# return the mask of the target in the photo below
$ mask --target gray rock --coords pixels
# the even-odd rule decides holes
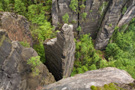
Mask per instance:
[[[74,28],[75,31],[78,26],[78,13],[72,11],[69,6],[71,1],[72,0],[52,0],[52,24],[56,27],[62,26],[64,23],[62,18],[67,12],[70,18],[69,19],[69,23],[71,23],[73,24]],[[75,22],[73,23],[71,22]]]
[[[97,49],[104,49],[108,43],[108,42],[114,31],[115,26],[117,26],[119,20],[122,14],[121,15],[121,11],[127,0],[113,0],[112,3],[111,3],[109,8],[105,16],[105,18],[102,24],[101,29],[98,33],[95,45],[96,50]]]
[[[112,83],[113,81],[113,83],[128,84],[133,82],[134,80],[128,73],[123,70],[120,70],[116,68],[108,67],[106,68],[97,70],[89,71],[83,74],[79,74],[74,76],[75,77],[71,77],[64,79],[63,79],[55,83],[45,86],[43,90],[91,90],[90,88],[92,85],[97,86],[102,86],[106,84]]]
[[[63,77],[67,77],[70,76],[70,75],[73,67],[74,61],[75,45],[73,31],[73,27],[72,25],[64,24],[62,28],[61,33],[60,31],[57,35],[57,38],[52,39],[50,40],[46,40],[44,44],[46,57],[46,65],[49,70],[54,76],[56,80],[59,80],[63,78]]]
[[[29,57],[33,57],[38,55],[34,49],[30,48],[26,48],[22,47],[19,43],[15,41],[11,41],[8,36],[5,30],[0,29],[0,90],[35,90],[36,88],[37,87],[42,85],[47,84],[54,82],[55,82],[55,80],[51,73],[50,74],[48,70],[41,62],[39,66],[37,66],[37,69],[39,69],[39,73],[40,72],[38,76],[33,76],[33,74],[30,65],[27,64],[27,60],[31,58]]]
[[[135,1],[133,0],[113,0],[111,4],[110,2],[110,6],[105,16],[105,18],[102,23],[102,25],[99,32],[98,33],[95,44],[95,48],[98,49],[105,49],[105,48],[107,45],[109,41],[109,40],[113,33],[116,26],[117,26],[121,27],[122,25],[129,24],[129,23],[134,16],[135,18],[135,9],[134,5],[135,5],[134,3]],[[122,11],[125,5],[127,4],[130,3],[128,8],[126,12],[125,12],[123,16]],[[132,1],[132,3],[130,2]]]
[[[29,27],[29,23],[25,17],[20,15],[14,14],[16,13],[4,12],[0,12],[0,27],[1,29],[5,29],[7,31],[8,35],[11,40],[20,41],[26,42],[27,41],[32,47],[33,40],[32,42],[32,38]]]
[[[85,34],[86,34],[90,33],[93,38],[96,38],[97,32],[98,34],[98,30],[100,27],[101,23],[104,16],[104,14],[108,5],[109,1],[110,0],[106,1],[108,0],[86,0],[86,2],[82,3],[81,3],[80,7],[83,3],[86,7],[83,9],[80,8],[79,19],[79,27],[80,25],[82,29],[80,33],[79,33],[80,35]],[[86,19],[83,19],[82,17],[83,13],[87,13]]]

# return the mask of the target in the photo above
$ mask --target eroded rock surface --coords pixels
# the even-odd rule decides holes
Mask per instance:
[[[83,74],[79,74],[74,76],[75,77],[71,77],[64,79],[63,79],[57,82],[44,87],[44,90],[91,90],[90,88],[92,85],[97,86],[103,86],[104,84],[108,84],[114,82],[114,83],[127,84],[132,83],[134,80],[128,73],[123,70],[120,70],[116,68],[107,67],[107,68],[97,70],[89,71]]]
[[[122,25],[127,24],[130,22],[133,17],[135,17],[135,1],[133,0],[113,0],[111,4],[110,5],[109,9],[108,9],[104,19],[102,25],[100,29],[101,29],[98,33],[97,38],[95,44],[95,48],[98,49],[105,49],[105,47],[106,47],[108,43],[110,38],[112,35],[114,31],[116,26],[117,26],[121,27]],[[125,5],[129,3],[127,2],[133,2],[131,3],[130,3],[129,8],[128,6],[126,13],[125,11],[123,16],[122,11]]]
[[[65,23],[62,18],[66,13],[68,14],[70,18],[69,17],[69,22],[75,22],[73,23],[72,23],[74,27],[74,29],[78,27],[78,13],[72,11],[69,6],[71,1],[72,0],[52,0],[52,24],[56,27],[60,26],[58,25],[63,25]]]
[[[30,48],[26,48],[22,47],[19,43],[15,41],[11,41],[8,36],[5,30],[0,29],[0,90],[35,90],[36,88],[37,87],[42,85],[47,84],[54,82],[55,82],[54,78],[50,72],[49,74],[48,68],[47,70],[46,66],[41,63],[37,68],[39,69],[39,73],[40,72],[38,76],[33,76],[33,74],[30,65],[27,64],[27,60],[31,57],[37,56],[38,55],[34,49]]]
[[[63,77],[67,77],[70,76],[73,66],[74,62],[74,61],[75,45],[73,31],[73,27],[72,25],[64,24],[62,28],[61,33],[60,31],[57,35],[57,38],[52,39],[48,41],[48,40],[44,42],[46,61],[46,65],[49,70],[54,76],[57,79],[55,80],[59,80],[63,78]]]
[[[0,12],[0,27],[1,29],[5,29],[7,31],[8,35],[11,40],[19,41],[28,42],[32,47],[32,38],[29,27],[29,23],[25,17],[20,15],[16,15],[15,13],[5,12]]]
[[[98,31],[98,29],[101,23],[103,16],[104,18],[104,13],[108,5],[109,1],[107,0],[93,0],[79,1],[75,3],[78,4],[78,7],[76,7],[76,10],[72,10],[72,8],[70,6],[72,0],[53,0],[52,9],[52,23],[54,26],[59,27],[65,23],[63,22],[62,18],[67,12],[69,16],[69,23],[73,24],[74,28],[74,32],[77,32],[77,28],[80,26],[81,27],[81,31],[77,34],[81,35],[84,34],[91,33],[91,35],[94,39],[95,38]],[[83,14],[86,13],[86,18],[83,18]],[[83,5],[86,7],[81,7]]]

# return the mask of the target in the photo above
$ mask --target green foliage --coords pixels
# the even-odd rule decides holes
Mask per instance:
[[[125,70],[131,75],[132,75],[133,78],[135,78],[135,36],[134,38],[135,34],[135,24],[132,22],[135,22],[135,20],[133,19],[127,29],[125,30],[124,31],[118,28],[115,31],[112,38],[113,43],[109,43],[107,47],[106,48],[105,53],[106,51],[106,55],[105,55],[108,60],[113,62],[114,65],[113,66],[117,67],[117,68]],[[120,31],[122,32],[119,32]]]
[[[23,41],[19,42],[22,46],[26,47],[30,47],[30,44],[28,42],[24,42]]]
[[[98,86],[93,86],[89,87],[92,89],[90,90],[126,90],[122,88],[121,88],[115,84],[113,83],[109,83],[111,84],[106,84],[103,86],[102,87]]]
[[[67,12],[62,18],[64,23],[68,23],[69,19],[69,16]]]
[[[78,26],[77,31],[81,31],[82,30],[81,26]]]
[[[85,12],[83,13],[82,14],[82,18],[85,19],[86,19],[87,15],[87,13]]]
[[[48,20],[47,16],[45,16],[45,13],[47,13],[51,11],[52,0],[46,0],[44,3],[44,0],[0,0],[0,11],[11,11],[24,16],[29,20],[30,24],[31,31],[34,42],[33,48],[35,49],[41,58],[41,61],[44,62],[45,62],[45,53],[43,43],[43,41],[47,39],[48,38],[53,38],[55,35],[55,31],[52,31],[53,27],[52,27],[50,22],[46,21]],[[20,42],[21,44],[25,46],[29,46],[28,44],[24,42]]]
[[[40,56],[35,56],[37,57],[31,57],[28,61],[27,59],[27,64],[29,64],[32,68],[32,72],[34,76],[35,76],[39,75],[40,71],[39,73],[39,69],[37,69],[37,65],[38,67],[41,63],[40,60]]]
[[[83,3],[81,6],[80,4],[80,8],[83,9],[86,7]]]
[[[104,1],[100,7],[99,10],[100,15],[102,16],[104,11],[106,8],[108,4],[108,2]]]
[[[125,13],[127,10],[127,6],[124,6],[123,11],[122,9],[122,14],[126,14]]]
[[[26,11],[26,8],[24,4],[21,0],[15,0],[15,4],[14,9],[15,7],[15,12],[16,12],[22,15],[25,15]]]
[[[102,61],[102,59],[99,55],[99,54],[94,48],[94,46],[91,38],[89,34],[85,34],[87,35],[82,35],[79,40],[81,41],[76,40],[76,51],[75,58],[76,58],[73,71],[72,74],[73,75],[79,73],[83,73],[89,70],[94,70],[100,68],[99,65],[100,65],[100,61]]]
[[[71,11],[77,12],[78,4],[78,0],[71,0],[69,7],[73,10]]]

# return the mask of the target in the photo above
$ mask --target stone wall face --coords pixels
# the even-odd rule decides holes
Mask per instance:
[[[35,90],[36,88],[37,87],[42,85],[49,84],[55,82],[55,80],[51,73],[49,73],[49,72],[45,65],[44,65],[41,63],[38,67],[37,65],[37,69],[39,69],[40,74],[37,76],[33,76],[32,70],[31,66],[27,64],[27,60],[31,58],[29,57],[34,57],[38,55],[34,49],[30,48],[26,48],[22,47],[19,43],[15,41],[11,41],[8,36],[5,30],[0,29],[0,90]]]
[[[109,41],[109,40],[113,33],[116,26],[120,27],[126,24],[128,25],[131,20],[131,19],[135,17],[134,12],[135,14],[135,9],[134,4],[135,6],[135,0],[87,0],[83,2],[83,0],[81,1],[78,0],[78,6],[76,9],[77,12],[75,12],[70,8],[70,4],[72,0],[53,0],[52,17],[52,24],[57,27],[61,27],[64,23],[62,20],[62,16],[64,16],[66,12],[67,13],[69,14],[69,23],[74,25],[74,29],[73,31],[79,36],[81,35],[90,33],[90,35],[93,39],[97,39],[95,41],[95,48],[98,49],[105,49]],[[81,31],[79,31],[76,29],[80,26],[81,27]],[[126,12],[122,12],[125,7],[127,8]],[[83,14],[86,14],[86,17],[84,18]],[[83,5],[86,7],[81,7]]]
[[[118,69],[116,68],[108,67],[106,68],[105,68],[97,70],[87,71],[86,73],[75,75],[75,76],[63,79],[55,83],[45,86],[43,90],[91,90],[90,87],[94,85],[95,86],[104,86],[106,84],[113,83],[128,84],[133,82],[134,80],[128,73],[123,70]]]
[[[49,70],[54,76],[56,80],[59,80],[63,78],[63,77],[67,77],[70,76],[71,72],[73,68],[74,61],[75,45],[73,31],[72,32],[73,28],[73,26],[72,25],[64,24],[64,26],[62,28],[61,33],[60,31],[57,35],[57,38],[52,39],[48,41],[45,41],[44,45],[45,49],[46,59],[46,65]]]
[[[7,32],[10,39],[15,41],[19,41],[28,42],[32,47],[32,42],[33,44],[31,33],[29,27],[29,23],[25,17],[20,15],[17,15],[13,13],[7,12],[0,12],[0,27],[1,29],[5,29]]]

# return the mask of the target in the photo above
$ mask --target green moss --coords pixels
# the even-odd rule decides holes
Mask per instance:
[[[98,87],[94,86],[91,86],[91,89],[94,90],[124,90],[113,83],[109,83],[111,84],[105,84],[105,85],[101,87],[97,86]]]
[[[77,12],[78,4],[78,0],[71,0],[69,7],[73,10],[71,11]]]
[[[97,90],[97,87],[93,86],[91,86],[91,89],[93,90]]]
[[[108,2],[104,1],[100,7],[99,10],[100,15],[102,16],[104,11],[108,4]]]
[[[0,47],[3,43],[3,42],[5,39],[6,38],[5,35],[3,35],[0,40]]]

